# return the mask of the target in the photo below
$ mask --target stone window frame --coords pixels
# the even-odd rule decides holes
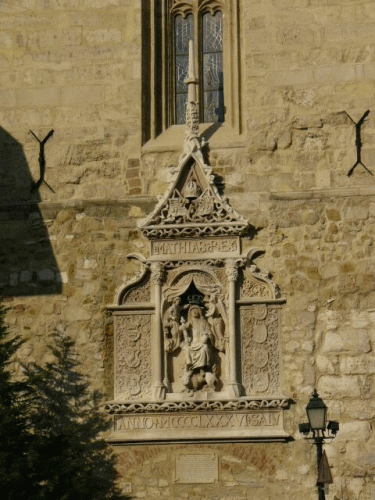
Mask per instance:
[[[223,14],[223,43],[225,123],[216,125],[228,127],[238,134],[242,133],[241,99],[240,34],[240,0],[142,0],[142,145],[158,137],[169,128],[174,125],[174,74],[174,61],[173,54],[174,28],[173,17],[178,13],[197,12],[201,13],[207,11],[215,12],[220,9]],[[195,30],[199,30],[198,23],[195,23]]]

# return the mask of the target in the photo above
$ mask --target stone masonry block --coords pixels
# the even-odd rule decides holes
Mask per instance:
[[[357,376],[350,376],[349,375],[340,377],[336,376],[323,376],[319,379],[317,388],[319,394],[323,397],[332,395],[336,398],[345,397],[356,397],[360,396],[360,388],[359,381]]]
[[[339,352],[343,350],[343,341],[339,334],[332,332],[328,332],[325,337],[322,349],[323,352]]]
[[[119,6],[121,1],[122,0],[84,0],[84,5],[85,7],[94,8],[101,8],[113,6]]]
[[[316,183],[317,187],[321,189],[328,188],[331,186],[331,171],[327,170],[319,170],[316,174]]]
[[[121,31],[118,29],[100,29],[98,30],[92,30],[84,32],[84,36],[88,44],[92,45],[96,45],[106,43],[121,43]]]
[[[277,32],[277,39],[279,43],[285,45],[306,43],[311,44],[314,40],[314,32],[310,29],[305,26],[293,26],[291,27],[283,28]]]
[[[16,92],[13,90],[5,90],[0,92],[0,100],[1,104],[0,106],[3,107],[12,108],[16,106]]]
[[[331,66],[319,67],[314,70],[314,76],[316,81],[320,83],[336,82],[345,81],[352,81],[356,79],[356,70],[355,65],[345,64],[347,65],[339,65]]]
[[[358,206],[357,207],[353,207],[348,211],[347,216],[347,220],[352,221],[356,221],[363,220],[367,219],[368,215],[368,207]]]
[[[375,78],[375,64],[373,63],[369,63],[371,64],[365,64],[364,67],[364,77],[367,79],[374,80]]]
[[[341,338],[343,342],[343,349],[348,351],[361,352],[369,352],[371,348],[370,345],[370,341],[368,333],[365,329],[356,329],[348,326],[339,332]]]
[[[50,282],[54,281],[55,277],[55,272],[50,269],[44,269],[39,271],[38,272],[38,277],[41,282]]]
[[[76,306],[70,306],[72,307],[67,307],[63,312],[63,318],[69,321],[83,321],[91,319],[91,314],[86,310],[80,307]]]
[[[140,163],[139,159],[135,158],[132,158],[128,159],[128,168],[132,169],[135,168],[139,168],[140,164]]]
[[[375,472],[375,449],[373,443],[371,443],[371,446],[363,446],[363,443],[359,442],[352,442],[347,444],[346,449],[346,457],[348,461],[350,461],[363,469],[368,474]],[[355,498],[359,498],[358,493]]]
[[[343,374],[375,374],[375,357],[371,356],[361,356],[345,356],[341,357],[340,362],[340,372]]]
[[[93,104],[102,102],[103,92],[103,87],[99,85],[85,85],[81,86],[68,87],[62,88],[62,105],[87,104]]]
[[[31,107],[42,106],[47,106],[49,107],[58,105],[60,98],[60,87],[45,87],[43,88],[38,88],[28,89],[30,88],[19,89],[17,92],[17,101],[19,106],[27,106]]]
[[[338,440],[348,441],[353,440],[361,440],[365,441],[369,439],[372,435],[370,423],[363,421],[355,422],[349,422],[340,424],[340,430],[337,436]]]
[[[295,85],[311,83],[313,80],[313,70],[309,68],[308,69],[281,71],[274,73],[274,79],[273,84],[277,86],[286,85]]]
[[[325,35],[325,39],[329,42],[345,42],[350,39],[358,39],[362,38],[366,36],[372,36],[374,32],[375,28],[375,23],[362,24],[354,24],[348,23],[343,25],[330,26],[326,31]]]

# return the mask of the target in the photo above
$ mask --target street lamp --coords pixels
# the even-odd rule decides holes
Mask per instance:
[[[313,394],[306,408],[307,417],[309,422],[305,423],[299,424],[299,431],[303,434],[305,438],[313,441],[317,448],[317,455],[318,477],[317,483],[319,498],[319,500],[325,500],[324,484],[332,481],[327,459],[325,453],[323,455],[323,445],[328,439],[331,440],[335,437],[339,429],[339,423],[335,421],[330,421],[326,425],[327,412],[327,408],[323,401],[319,396],[315,388]]]
[[[325,430],[326,426],[327,407],[322,400],[318,395],[315,389],[313,394],[306,408],[306,411],[308,418],[311,430],[316,432]]]

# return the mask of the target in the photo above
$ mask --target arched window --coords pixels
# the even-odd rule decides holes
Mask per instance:
[[[175,124],[181,124],[185,123],[186,115],[187,91],[188,92],[185,82],[188,75],[188,67],[189,41],[194,39],[194,16],[191,13],[184,18],[182,15],[175,16],[174,21],[174,63],[174,106]]]
[[[240,45],[240,23],[239,0],[142,0],[142,117],[143,143],[155,138],[172,125],[181,125],[185,123],[187,91],[185,80],[187,76],[189,40],[193,40],[195,49],[195,65],[199,86],[200,123],[220,123],[241,133],[241,74],[239,49]]]
[[[174,18],[174,124],[181,124],[185,123],[187,95],[187,87],[185,83],[188,70],[188,52],[189,40],[193,40],[196,48],[196,54],[198,65],[198,69],[200,112],[200,122],[224,122],[223,60],[223,44],[222,11],[206,12],[202,14],[198,11],[198,16],[190,13],[185,16],[179,13]],[[198,23],[198,30],[195,29],[195,23]]]

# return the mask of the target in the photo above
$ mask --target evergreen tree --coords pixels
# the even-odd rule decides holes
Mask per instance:
[[[98,392],[90,393],[87,381],[77,370],[78,360],[73,351],[74,343],[69,337],[61,333],[54,333],[54,343],[50,348],[56,360],[43,367],[34,364],[26,370],[34,393],[33,408],[31,414],[31,426],[34,438],[29,450],[30,461],[33,465],[31,470],[34,484],[38,485],[38,490],[29,498],[35,500],[99,500],[121,498],[114,484],[115,477],[114,458],[105,440],[100,438],[100,434],[109,427],[100,410]]]
[[[29,479],[28,473],[29,469],[29,458],[28,454],[30,443],[30,435],[28,431],[28,416],[29,408],[27,395],[28,387],[25,382],[13,380],[9,367],[14,355],[23,342],[19,337],[10,337],[4,319],[6,312],[4,307],[0,302],[0,490],[2,498],[9,500],[29,499],[33,491],[32,484]]]

